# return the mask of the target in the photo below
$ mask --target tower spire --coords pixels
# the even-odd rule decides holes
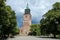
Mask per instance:
[[[29,9],[28,2],[26,8],[27,9]]]
[[[30,10],[28,4],[28,2],[26,5],[25,14],[30,14]]]

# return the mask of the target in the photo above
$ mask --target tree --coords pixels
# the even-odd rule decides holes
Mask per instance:
[[[39,36],[40,34],[40,25],[38,24],[32,24],[31,27],[30,31],[31,29],[31,34],[35,36]]]
[[[60,3],[56,2],[53,6],[53,9],[49,10],[46,14],[43,15],[44,18],[40,21],[41,23],[41,31],[43,34],[44,30],[46,34],[51,34],[51,32],[54,36],[55,38],[57,34],[60,34],[60,29],[59,31],[60,27],[59,24],[60,26]]]
[[[17,26],[15,13],[11,8],[11,7],[5,4],[5,1],[7,0],[0,0],[0,37],[3,36],[4,36],[8,35],[9,37],[9,33],[10,34],[14,35],[16,32]]]

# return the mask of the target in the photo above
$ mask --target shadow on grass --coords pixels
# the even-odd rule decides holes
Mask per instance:
[[[59,37],[53,38],[55,37],[36,37],[39,38],[47,38],[56,39],[60,39]]]
[[[7,40],[7,38],[0,38],[0,40]]]
[[[0,37],[0,40],[7,40],[8,38],[8,37]],[[9,38],[15,38],[14,37],[14,36],[10,36]]]

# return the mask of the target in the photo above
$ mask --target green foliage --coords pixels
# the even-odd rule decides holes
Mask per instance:
[[[6,6],[5,3],[6,0],[0,0],[0,36],[3,36],[8,35],[9,37],[9,34],[13,34],[12,35],[16,33],[17,29],[17,27],[15,26],[17,26],[16,22],[16,18],[15,13],[11,8],[10,6]]]
[[[6,6],[5,5],[5,1],[7,0],[0,0],[0,7]]]
[[[30,28],[32,35],[34,35],[39,36],[40,34],[40,25],[38,24],[32,24],[31,26],[31,30]]]
[[[53,6],[54,9],[60,9],[60,2],[56,2]]]
[[[43,15],[44,19],[43,17],[40,22],[41,24],[41,34],[51,34],[51,32],[54,36],[55,38],[57,34],[60,34],[60,29],[59,31],[60,27],[60,3],[56,2],[58,3],[56,3],[53,5],[53,9],[49,10],[46,14]]]

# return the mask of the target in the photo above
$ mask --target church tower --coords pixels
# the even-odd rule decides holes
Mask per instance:
[[[30,31],[31,21],[31,17],[30,10],[28,6],[28,2],[27,4],[24,15],[23,16],[23,26],[20,30],[20,35],[28,35]]]

